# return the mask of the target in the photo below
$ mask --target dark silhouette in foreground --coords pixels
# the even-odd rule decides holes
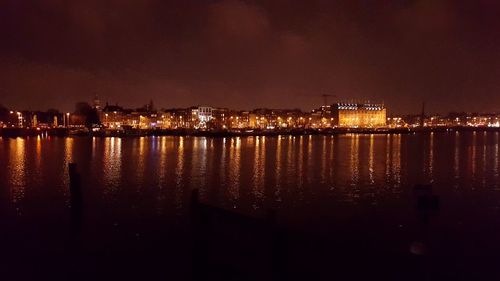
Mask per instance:
[[[285,276],[287,255],[285,233],[275,224],[275,215],[274,211],[268,211],[265,217],[261,218],[250,217],[202,203],[199,199],[199,191],[194,189],[191,196],[191,214],[194,238],[193,261],[193,279],[198,280],[286,280]]]

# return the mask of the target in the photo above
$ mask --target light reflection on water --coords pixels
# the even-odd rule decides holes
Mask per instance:
[[[27,178],[26,177],[27,170],[26,167],[26,140],[22,139],[18,139],[14,140],[11,140],[12,147],[8,169],[7,168],[10,177],[12,200],[13,203],[17,203],[23,199],[25,195],[26,183]]]
[[[369,172],[369,177],[370,185],[372,185],[375,183],[374,174],[374,134],[370,135],[369,152],[368,168]]]
[[[265,136],[261,137],[256,137],[255,141],[253,179],[252,178],[253,184],[252,192],[255,199],[252,205],[254,208],[258,208],[258,207],[262,202],[264,196],[265,172],[265,158],[266,154],[265,153],[266,149],[265,144]]]
[[[177,157],[176,162],[177,162],[175,170],[175,178],[174,201],[175,206],[178,208],[182,207],[182,197],[181,195],[183,187],[183,180],[185,169],[185,160],[184,156],[185,152],[184,147],[184,137],[180,137],[178,140],[177,149]]]
[[[431,182],[432,183],[434,179],[433,175],[434,169],[434,139],[435,133],[433,132],[431,132],[430,137],[429,151],[428,168],[428,174],[429,182]]]
[[[460,156],[461,158],[460,149],[460,133],[458,132],[455,133],[454,144],[454,187],[457,188],[459,183],[460,173]]]
[[[104,139],[103,167],[104,183],[104,193],[112,195],[116,193],[121,185],[122,165],[122,150],[121,146],[122,140],[119,138],[113,138]],[[141,160],[138,161],[141,163]]]
[[[401,151],[402,147],[401,142],[401,135],[392,135],[391,138],[395,139],[393,147],[391,148],[393,157],[392,162],[392,166],[391,168],[393,172],[393,174],[392,172],[393,178],[392,182],[394,187],[399,188],[401,184],[402,171],[401,160]]]
[[[472,151],[471,156],[471,162],[472,170],[471,168],[472,178],[475,178],[476,174],[476,156],[477,138],[477,133],[475,132],[473,132],[473,142],[471,148]]]
[[[494,145],[494,156],[492,160],[493,164],[493,173],[494,181],[493,179],[495,189],[498,189],[499,182],[499,160],[500,162],[499,153],[499,134],[497,131],[495,134],[495,139],[494,143],[498,144],[496,145]]]
[[[5,179],[1,186],[10,193],[10,201],[14,209],[26,203],[24,199],[29,195],[35,203],[47,189],[67,187],[67,163],[77,162],[90,194],[96,200],[112,200],[127,207],[130,202],[140,202],[144,208],[151,208],[161,213],[173,209],[182,209],[190,189],[198,187],[205,200],[211,200],[230,208],[247,207],[251,209],[263,209],[266,205],[284,208],[292,208],[297,205],[331,204],[331,200],[352,203],[362,200],[377,201],[377,196],[396,196],[417,183],[434,182],[438,188],[458,190],[499,190],[499,133],[456,133],[452,132],[417,135],[361,135],[210,138],[186,137],[122,138],[60,138],[1,139],[0,163],[6,163],[0,173],[0,179]]]
[[[275,175],[275,180],[274,178],[275,186],[275,197],[277,202],[281,202],[282,200],[282,184],[280,180],[281,178],[283,161],[282,163],[282,149],[283,151],[282,144],[282,137],[278,137],[277,140],[276,148],[275,169],[274,171]]]
[[[230,149],[229,157],[228,162],[229,167],[228,180],[225,182],[228,182],[228,188],[230,199],[233,203],[233,207],[236,206],[238,200],[240,196],[240,181],[241,147],[241,140],[238,136],[237,138],[232,138],[229,145]],[[223,171],[224,176],[227,174]]]
[[[350,137],[351,143],[350,153],[351,175],[351,181],[350,185],[355,189],[359,188],[358,187],[359,175],[359,135],[354,135]]]

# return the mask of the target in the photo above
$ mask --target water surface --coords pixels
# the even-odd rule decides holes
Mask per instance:
[[[276,210],[279,223],[298,233],[305,233],[332,244],[325,249],[337,249],[345,241],[357,246],[352,249],[368,257],[385,256],[408,257],[408,245],[415,241],[424,241],[431,246],[434,265],[427,270],[436,276],[453,278],[481,272],[486,276],[497,272],[489,264],[500,260],[500,218],[499,133],[448,132],[424,134],[250,137],[218,138],[188,137],[96,138],[0,138],[0,217],[3,230],[1,243],[7,248],[2,258],[9,261],[10,269],[26,263],[32,266],[43,256],[64,256],[69,201],[67,164],[75,161],[82,176],[86,208],[85,219],[86,243],[97,252],[107,250],[112,258],[123,246],[148,249],[156,240],[171,251],[176,247],[179,276],[185,268],[182,244],[190,244],[183,236],[185,220],[189,210],[189,196],[192,189],[199,189],[202,202],[251,215],[258,215],[268,209]],[[430,223],[423,226],[420,213],[416,208],[414,184],[430,184],[441,199],[440,210],[429,218]],[[302,263],[306,254],[316,255],[325,246],[299,243],[293,247],[298,253],[291,263]],[[310,265],[328,267],[329,261],[322,258]],[[359,262],[365,266],[371,263],[361,257]],[[352,266],[353,261],[346,257],[345,265]],[[377,264],[374,268],[386,272]]]

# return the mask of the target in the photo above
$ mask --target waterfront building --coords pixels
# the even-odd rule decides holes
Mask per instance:
[[[390,128],[398,128],[407,127],[409,126],[402,117],[391,117],[387,118],[387,126]]]
[[[174,108],[170,109],[167,109],[163,111],[163,115],[165,116],[164,125],[167,129],[173,129],[188,128],[188,124],[190,124],[191,116],[191,109],[179,108]]]
[[[333,112],[334,106],[328,105],[324,105],[317,109],[313,109],[308,119],[308,127],[311,128],[330,128],[335,126],[336,124],[334,121]]]
[[[344,103],[343,102],[332,105],[332,117],[331,121],[333,125],[340,127],[367,128],[385,127],[387,122],[386,117],[386,109],[383,104],[361,103],[352,103],[354,102]]]
[[[227,108],[213,108],[212,111],[212,116],[211,120],[208,124],[207,128],[210,129],[214,129],[218,130],[225,129],[229,128],[231,111]]]
[[[112,129],[120,129],[123,125],[127,125],[128,122],[125,122],[126,118],[125,119],[126,115],[125,110],[121,107],[117,105],[110,105],[106,104],[106,105],[100,113],[100,118],[101,122],[104,126],[104,127]]]
[[[247,128],[248,126],[247,118],[248,112],[234,112],[230,117],[229,128],[232,129],[240,129]]]
[[[269,129],[269,130],[281,128],[289,128],[304,127],[306,123],[305,114],[301,111],[297,109],[270,109],[260,108],[249,112],[247,116],[248,127],[254,129]]]
[[[205,129],[207,128],[207,124],[213,119],[213,107],[201,106],[196,108],[191,108],[191,119],[193,128],[198,129]]]
[[[198,107],[198,119],[199,119],[201,123],[205,124],[210,121],[211,121],[213,117],[212,112],[213,112],[213,108],[209,107]]]

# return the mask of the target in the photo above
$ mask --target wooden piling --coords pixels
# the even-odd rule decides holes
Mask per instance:
[[[70,200],[71,208],[73,209],[77,209],[82,208],[83,203],[83,199],[81,187],[81,177],[77,170],[77,164],[75,163],[70,163],[68,164],[69,174],[70,184],[69,188],[70,194]]]

